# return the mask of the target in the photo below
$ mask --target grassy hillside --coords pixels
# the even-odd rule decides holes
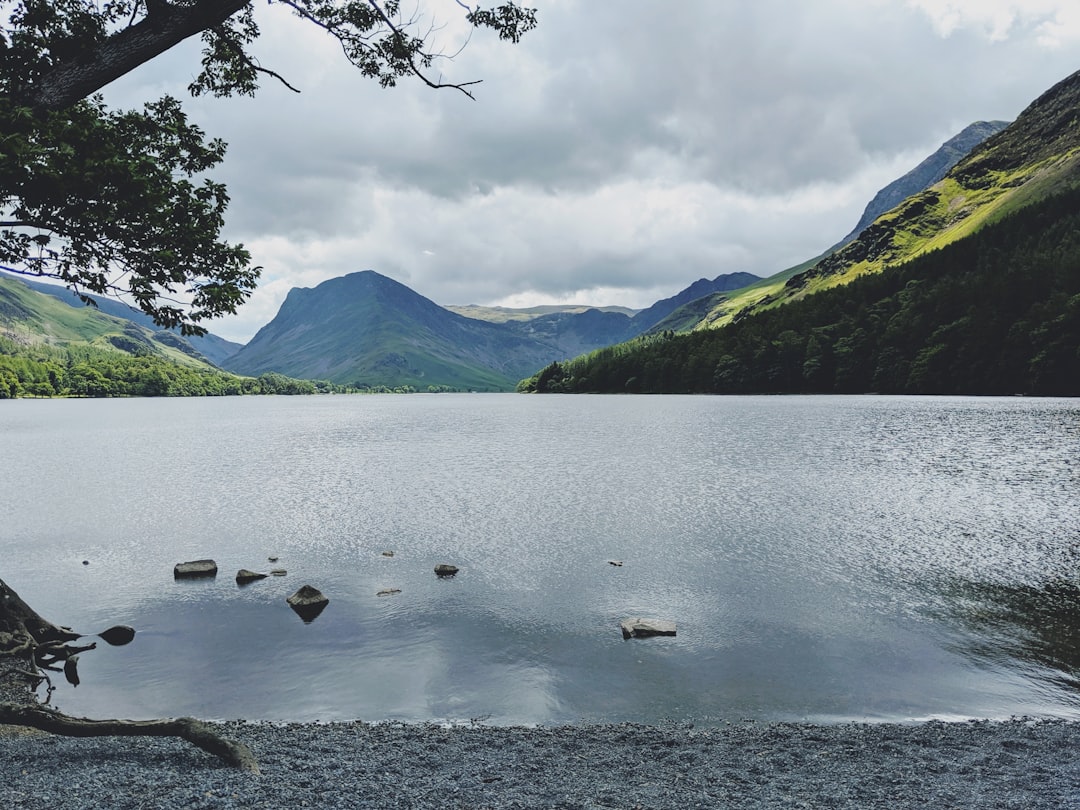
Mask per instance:
[[[78,345],[122,354],[155,356],[182,365],[208,369],[211,365],[187,344],[169,333],[156,333],[127,320],[113,317],[91,308],[75,308],[52,296],[38,293],[19,280],[0,275],[0,336],[6,337],[16,345],[28,346],[43,345],[57,347]]]
[[[550,366],[522,384],[520,390],[583,392],[797,393],[916,393],[1080,395],[1080,189],[1074,189],[1024,208],[947,247],[780,307],[760,311],[720,329],[645,339],[601,350],[565,364]]]
[[[17,279],[0,275],[0,399],[22,397],[213,396],[247,394],[300,394],[343,389],[323,383],[295,380],[269,373],[256,379],[223,372],[213,366],[185,341],[170,331],[153,331],[124,318],[116,318],[89,307],[74,307],[54,295],[39,292]]]
[[[773,308],[911,260],[960,240],[1022,207],[1054,195],[1080,184],[1080,72],[1062,81],[1030,105],[1016,121],[978,146],[940,181],[879,217],[850,244],[811,263],[810,267],[793,268],[714,302],[694,328],[716,328],[755,311]]]

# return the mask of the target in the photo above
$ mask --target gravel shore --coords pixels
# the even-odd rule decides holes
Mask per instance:
[[[68,738],[0,729],[0,807],[51,810],[70,808],[846,808],[1080,808],[1080,723],[1017,720],[1006,722],[817,725],[740,723],[723,727],[598,725],[522,728],[349,723],[320,725],[220,724],[223,735],[248,744],[260,761],[261,775],[243,774],[185,742],[164,738]]]

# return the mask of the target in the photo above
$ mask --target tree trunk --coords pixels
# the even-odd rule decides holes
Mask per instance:
[[[44,619],[20,598],[16,592],[0,579],[0,654],[5,654],[32,657],[36,648],[41,645],[60,644],[75,640],[80,636],[67,628],[60,627]]]

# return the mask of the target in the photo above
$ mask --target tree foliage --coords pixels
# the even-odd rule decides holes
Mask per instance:
[[[221,238],[229,198],[225,187],[204,176],[224,159],[225,145],[188,121],[178,100],[165,96],[136,111],[110,111],[95,93],[107,84],[195,34],[204,42],[202,65],[189,87],[192,94],[253,95],[262,76],[281,77],[254,57],[250,48],[260,35],[249,0],[22,0],[0,3],[5,22],[0,32],[0,267],[16,273],[60,279],[77,292],[124,295],[163,326],[179,328],[183,334],[204,334],[201,322],[234,311],[253,291],[260,273],[246,249]],[[417,11],[404,11],[399,0],[269,0],[337,39],[348,62],[387,88],[409,75],[435,87],[445,86],[428,73],[439,56],[426,41],[432,25]],[[470,8],[459,2],[468,22],[514,43],[536,24],[535,11],[509,2],[494,8]]]
[[[1080,395],[1080,191],[1071,191],[1022,210],[968,238],[900,266],[740,320],[723,328],[680,335],[649,336],[549,367],[519,384],[520,391],[559,392],[726,393],[835,393]]]

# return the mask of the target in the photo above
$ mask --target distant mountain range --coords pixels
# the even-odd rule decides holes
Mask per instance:
[[[678,306],[686,297],[685,293],[657,303],[640,312],[615,308],[543,308],[524,318],[521,311],[476,307],[457,308],[479,317],[467,317],[435,303],[399,283],[369,269],[326,281],[314,288],[291,289],[275,318],[260,330],[247,345],[220,364],[233,373],[253,376],[272,370],[292,377],[322,379],[357,387],[444,386],[465,390],[491,391],[512,390],[517,381],[547,363],[635,337]],[[708,292],[739,287],[758,277],[743,273],[695,282],[694,289]]]
[[[612,308],[536,308],[529,310],[476,307],[442,307],[372,270],[324,282],[313,289],[292,289],[275,318],[238,352],[222,361],[222,368],[248,376],[273,371],[293,377],[322,379],[353,386],[445,386],[475,390],[510,390],[516,382],[555,360],[574,357],[651,332],[686,331],[707,319],[718,303],[769,281],[744,271],[696,281],[680,292],[641,311]],[[977,122],[949,140],[912,171],[880,191],[866,208],[859,226],[884,212],[892,202],[937,182],[972,146],[1006,126],[1003,122]]]
[[[29,289],[77,308],[63,319],[85,317],[96,324],[75,329],[63,340],[76,341],[80,331],[100,338],[117,324],[100,318],[122,319],[139,326],[140,341],[130,347],[137,353],[166,346],[199,361],[205,360],[235,374],[254,376],[272,372],[296,378],[322,380],[362,388],[412,386],[484,391],[512,390],[517,381],[556,360],[570,358],[645,335],[693,330],[730,320],[734,312],[769,301],[788,280],[818,263],[819,257],[765,279],[743,271],[695,281],[680,292],[639,311],[625,308],[568,306],[521,309],[473,306],[442,307],[396,281],[369,270],[329,280],[313,288],[292,289],[276,316],[243,347],[212,334],[192,339],[158,329],[147,316],[114,300],[97,297],[98,309],[86,309],[67,288],[19,278]],[[966,150],[1004,126],[1001,122],[980,122],[965,129],[912,171],[880,191],[867,207],[856,231],[901,195],[919,192],[940,180]],[[25,334],[48,332],[47,318],[22,318]],[[109,344],[122,351],[127,342],[116,338]],[[850,234],[832,252],[854,240]]]

